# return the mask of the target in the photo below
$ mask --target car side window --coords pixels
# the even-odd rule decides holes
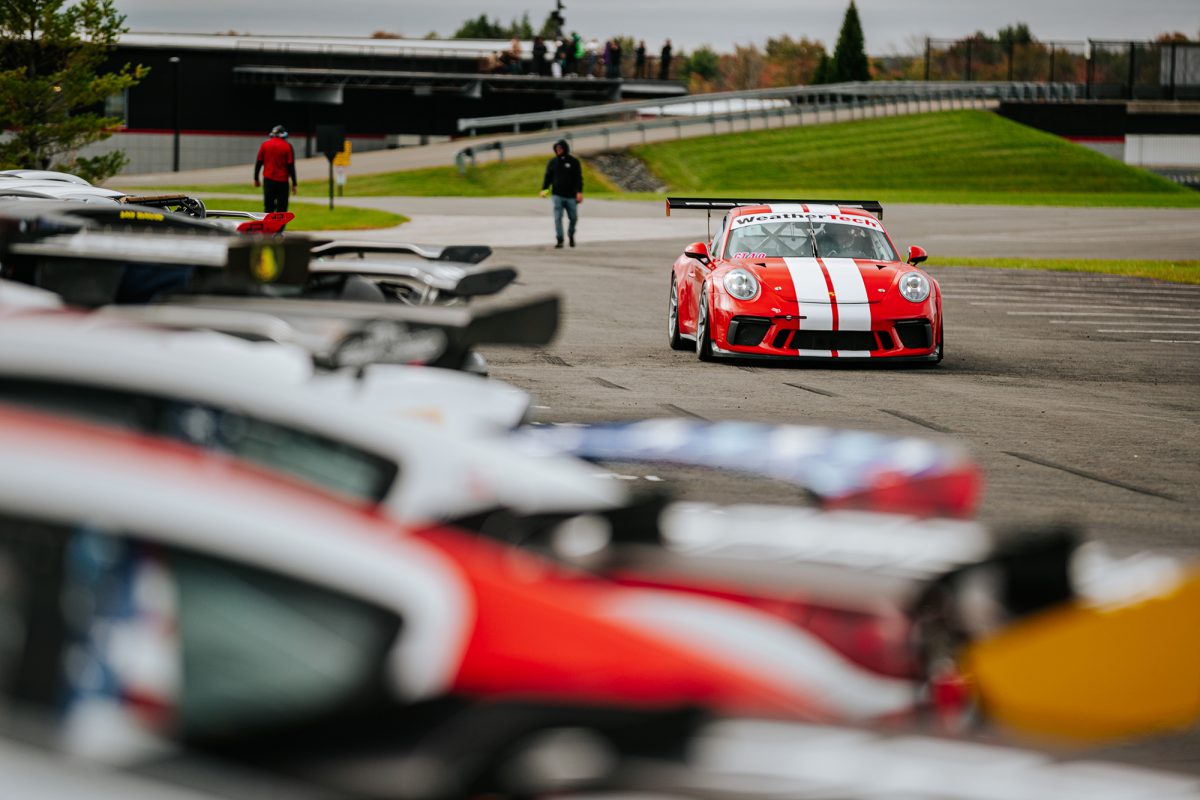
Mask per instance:
[[[710,258],[717,259],[722,257],[720,250],[723,238],[729,219],[729,212],[722,217],[722,218],[714,235],[709,247]]]
[[[195,737],[241,736],[249,729],[275,726],[328,715],[355,698],[384,691],[383,664],[400,628],[399,618],[362,601],[257,568],[183,550],[171,550],[164,560],[176,586],[182,674],[178,716],[185,734]]]
[[[60,669],[66,644],[66,630],[63,615],[63,587],[64,549],[70,530],[68,526],[0,514],[0,696],[46,708],[58,705],[62,695],[62,674]]]
[[[318,434],[206,404],[147,395],[129,391],[44,380],[0,379],[0,400],[102,424],[188,442],[207,449],[230,453],[246,460],[360,501],[379,502],[388,494],[400,471],[394,461]]]
[[[66,724],[91,717],[96,709],[121,707],[153,728],[197,741],[252,735],[255,730],[322,719],[363,699],[386,700],[385,664],[402,626],[397,615],[342,593],[253,566],[84,524],[60,524],[0,515],[0,692],[44,710],[60,711]]]

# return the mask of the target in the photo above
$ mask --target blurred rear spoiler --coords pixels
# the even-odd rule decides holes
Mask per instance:
[[[347,254],[358,255],[360,258],[369,253],[379,253],[397,255],[413,255],[431,261],[450,261],[471,264],[477,264],[492,255],[492,249],[485,245],[462,245],[438,246],[408,243],[344,240],[328,240],[313,246],[312,252],[313,258],[330,258]]]
[[[545,345],[552,341],[558,329],[560,300],[557,296],[545,296],[509,306],[481,308],[434,306],[418,306],[365,302],[216,295],[181,295],[166,299],[172,304],[269,314],[282,320],[299,330],[327,330],[331,321],[354,324],[372,322],[398,323],[417,331],[435,329],[443,332],[447,340],[445,352],[429,365],[458,369],[463,366],[469,349],[478,344]]]
[[[565,453],[590,461],[660,464],[717,469],[777,480],[801,488],[826,509],[842,508],[932,516],[968,517],[975,511],[982,485],[982,474],[962,446],[951,440],[891,436],[878,433],[809,426],[738,422],[707,422],[675,418],[591,424],[567,427],[526,427],[514,436],[542,451]]]
[[[517,275],[516,269],[508,266],[483,267],[470,263],[459,263],[439,261],[430,263],[359,260],[329,261],[310,261],[310,274],[315,275],[341,275],[360,276],[383,281],[414,281],[444,294],[465,297],[495,294],[513,281]]]
[[[827,205],[860,208],[874,215],[882,221],[883,211],[881,202],[873,200],[805,199],[790,198],[786,199],[751,199],[717,198],[669,197],[666,200],[666,216],[670,216],[672,209],[687,210],[725,210],[737,207],[779,204]]]
[[[181,194],[168,194],[164,195],[126,196],[116,198],[118,203],[144,206],[171,210],[199,218],[204,218],[207,213],[204,203],[199,198]]]

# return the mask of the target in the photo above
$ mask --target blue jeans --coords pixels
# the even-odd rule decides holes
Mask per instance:
[[[562,221],[563,212],[565,208],[569,221],[568,235],[573,241],[575,234],[578,216],[576,199],[572,197],[562,197],[558,195],[552,195],[556,238],[559,243],[563,242],[564,237]]]

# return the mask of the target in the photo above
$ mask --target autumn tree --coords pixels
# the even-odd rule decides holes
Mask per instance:
[[[484,13],[477,18],[468,20],[461,25],[451,38],[460,39],[505,39],[516,37],[523,39],[531,39],[535,34],[527,12],[520,20],[514,19],[507,27],[498,19],[492,20]]]
[[[826,56],[825,46],[820,41],[813,41],[803,37],[794,40],[785,34],[777,38],[768,38],[765,48],[766,64],[761,75],[761,84],[765,87],[780,87],[812,83],[821,59]]]
[[[125,17],[117,12],[111,0],[82,0],[68,5],[66,0],[5,0],[0,3],[0,128],[9,131],[9,137],[0,144],[0,165],[6,168],[50,168],[69,171],[96,182],[117,173],[129,161],[122,151],[87,158],[76,155],[79,148],[106,139],[123,120],[102,115],[103,102],[133,86],[148,72],[147,67],[125,65],[114,72],[101,71],[124,28]]]
[[[860,81],[871,81],[868,59],[866,55],[864,38],[857,10],[853,0],[851,0],[845,14],[833,57],[831,82]]]

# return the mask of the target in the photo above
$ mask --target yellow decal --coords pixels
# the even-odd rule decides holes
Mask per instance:
[[[279,276],[280,270],[279,259],[273,246],[263,245],[255,248],[251,253],[251,272],[262,283],[271,283]]]
[[[1193,571],[1177,584],[1163,587],[1158,593],[1118,607],[1098,607],[1079,602],[1034,616],[968,648],[963,662],[967,672],[974,680],[982,705],[991,718],[1007,726],[1038,735],[1094,742],[1179,729],[1200,718],[1200,640],[1195,622],[1200,616],[1200,571]]]
[[[125,219],[141,221],[146,221],[161,222],[165,219],[163,214],[154,212],[132,211],[123,211],[119,211],[119,219]]]

